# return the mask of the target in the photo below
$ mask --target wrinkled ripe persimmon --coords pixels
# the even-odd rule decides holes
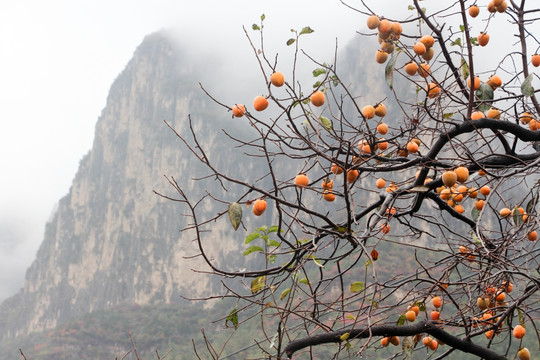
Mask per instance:
[[[237,104],[232,107],[232,112],[234,117],[242,117],[244,114],[246,110],[244,105],[240,104]]]
[[[313,105],[317,107],[319,107],[323,105],[325,101],[325,96],[323,92],[319,90],[317,91],[316,91],[310,96],[310,100]]]
[[[423,55],[426,51],[426,47],[423,43],[419,42],[417,42],[413,47],[413,51],[418,55]]]
[[[359,175],[359,171],[355,169],[354,169],[347,171],[347,182],[352,183],[357,179]]]
[[[440,91],[441,91],[440,87],[438,86],[434,83],[429,83],[426,87],[427,96],[430,98],[435,98],[440,95]]]
[[[335,196],[334,192],[333,194],[330,190],[324,190],[323,195],[324,200],[331,202],[335,201],[336,196]]]
[[[309,178],[304,174],[298,174],[295,178],[295,185],[300,188],[303,188],[308,186],[309,182]]]
[[[383,34],[386,34],[391,32],[392,23],[388,20],[387,19],[384,19],[380,20],[378,27],[379,32]]]
[[[377,15],[372,15],[367,18],[367,25],[369,29],[373,30],[378,28],[380,21]]]
[[[431,48],[434,44],[435,40],[432,35],[425,35],[420,38],[420,42],[427,48]]]
[[[257,216],[258,216],[262,215],[265,211],[267,207],[267,204],[265,200],[263,199],[257,199],[253,204],[253,213]]]
[[[388,128],[387,124],[383,123],[380,123],[377,127],[377,131],[382,135],[383,135],[387,134],[388,130]]]
[[[384,188],[386,185],[386,181],[382,178],[380,178],[376,180],[376,187],[380,189]]]
[[[404,67],[404,69],[407,74],[411,76],[413,76],[417,73],[418,67],[418,65],[414,62],[408,62]]]
[[[266,109],[268,107],[269,103],[267,99],[265,97],[261,96],[256,96],[253,102],[253,106],[256,111],[262,111]]]
[[[377,63],[382,64],[384,64],[386,61],[388,57],[388,53],[384,51],[379,49],[376,53],[375,55],[375,59]]]
[[[474,5],[473,4],[470,8],[469,6],[469,11],[468,9],[469,14],[472,18],[476,18],[479,14],[480,10],[478,6]]]
[[[479,45],[483,47],[487,45],[490,39],[489,34],[485,33],[486,32],[481,32],[478,37],[478,41]]]
[[[386,107],[384,104],[380,103],[376,105],[375,106],[375,115],[379,117],[383,117],[385,116],[387,112]]]
[[[375,115],[375,110],[374,106],[370,105],[367,105],[362,108],[362,112],[363,116],[367,119],[370,119],[374,117]]]
[[[534,54],[533,56],[532,54],[531,62],[534,67],[539,67],[540,65],[540,55],[538,54]]]
[[[521,325],[519,324],[515,326],[513,330],[513,336],[518,339],[522,339],[525,336],[526,332],[525,328]]]
[[[280,87],[284,85],[285,81],[284,74],[281,72],[274,72],[270,77],[271,84],[277,87]]]
[[[331,172],[337,175],[343,173],[343,168],[334,163],[331,166]]]
[[[460,166],[454,169],[455,174],[456,173],[458,182],[462,183],[466,182],[469,177],[469,171],[466,167],[462,166]]]
[[[497,75],[493,75],[488,79],[487,84],[494,90],[501,86],[502,86],[502,79]]]
[[[418,75],[425,78],[431,73],[430,66],[430,65],[426,63],[421,63],[417,70]]]
[[[475,75],[474,82],[474,90],[478,90],[480,88],[481,82],[480,78],[476,76]],[[471,87],[471,78],[469,77],[467,81],[467,85],[470,89]]]

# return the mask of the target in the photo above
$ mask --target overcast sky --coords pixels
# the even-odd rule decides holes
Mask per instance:
[[[0,6],[0,156],[2,168],[0,179],[0,300],[16,292],[22,285],[25,270],[31,263],[42,240],[45,224],[58,200],[68,193],[80,160],[91,148],[96,122],[104,106],[110,85],[125,66],[145,35],[166,28],[174,28],[184,42],[192,46],[193,51],[227,52],[230,60],[238,49],[247,46],[241,26],[249,27],[265,12],[267,26],[282,43],[292,29],[309,25],[315,29],[314,39],[326,39],[323,46],[318,47],[320,52],[331,51],[336,37],[345,42],[356,34],[360,16],[346,8],[338,0],[277,0],[267,1],[199,0],[195,1],[161,0],[2,0]]]

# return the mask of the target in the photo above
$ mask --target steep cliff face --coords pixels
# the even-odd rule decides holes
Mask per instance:
[[[191,130],[188,115],[192,112],[193,130],[200,135],[201,146],[217,167],[248,181],[269,182],[263,158],[258,164],[256,155],[243,162],[235,160],[235,151],[242,152],[219,129],[224,127],[236,137],[250,140],[250,128],[239,119],[230,120],[230,115],[204,95],[197,82],[202,77],[202,65],[189,56],[162,32],[147,36],[127,66],[112,85],[106,106],[96,126],[94,143],[90,152],[81,160],[79,169],[68,195],[60,200],[57,212],[46,227],[44,239],[34,262],[28,270],[23,290],[0,305],[0,338],[7,339],[51,328],[90,312],[111,309],[120,304],[135,304],[146,305],[181,302],[181,296],[194,297],[218,293],[219,279],[190,271],[194,269],[208,270],[200,257],[192,257],[198,253],[192,232],[179,232],[190,220],[185,215],[188,208],[157,196],[155,190],[174,196],[174,192],[162,175],[174,176],[191,199],[200,199],[207,192],[222,195],[223,203],[208,199],[198,205],[205,220],[226,209],[228,201],[235,201],[235,188],[222,189],[221,184],[213,178],[206,178],[209,173],[162,121],[167,120],[177,132],[190,139]],[[238,269],[245,266],[240,255],[246,230],[234,233],[226,217],[212,224],[212,235],[204,239],[211,258],[229,269]],[[362,48],[354,46],[346,54],[346,72],[351,79],[368,79],[371,67],[355,64],[360,57],[353,49]],[[247,231],[261,225],[271,225],[272,211],[271,205],[263,217],[255,219],[245,216],[243,222]],[[285,179],[298,171],[280,158],[278,170]],[[385,97],[384,90],[366,94],[362,101],[374,103]],[[200,181],[190,181],[194,178],[205,178]],[[360,94],[363,89],[353,89]]]
[[[198,118],[194,118],[194,126],[205,135],[205,143],[218,162],[227,155],[218,148],[224,143],[217,138],[216,122],[221,120],[208,116],[207,99],[196,86],[197,77],[190,62],[183,61],[183,54],[164,34],[156,33],[147,37],[136,51],[133,58],[112,85],[106,106],[96,126],[95,139],[91,151],[81,160],[79,169],[68,195],[63,198],[53,219],[46,227],[44,240],[32,265],[27,272],[24,287],[21,292],[4,302],[0,308],[0,331],[3,339],[53,327],[75,316],[124,303],[148,304],[180,301],[181,289],[190,289],[183,295],[195,296],[210,292],[212,286],[208,277],[195,275],[190,269],[203,266],[195,261],[188,261],[183,257],[194,255],[196,251],[191,234],[178,232],[185,223],[185,208],[164,200],[153,193],[154,189],[166,192],[170,189],[162,174],[169,174],[181,179],[188,179],[204,173],[173,132],[164,125],[166,119],[180,133],[189,133],[188,109],[197,109]],[[220,248],[222,241],[217,241],[213,248],[223,257],[235,247]],[[196,188],[193,182],[187,187],[196,195],[205,190]],[[215,228],[220,234],[220,223]]]

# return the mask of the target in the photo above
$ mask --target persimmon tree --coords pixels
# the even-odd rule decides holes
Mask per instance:
[[[229,280],[222,296],[236,298],[238,304],[224,320],[229,325],[240,326],[244,317],[258,316],[260,335],[268,344],[257,342],[267,359],[338,357],[342,356],[386,356],[439,358],[466,353],[487,359],[529,358],[523,344],[538,342],[539,276],[538,216],[540,160],[540,108],[533,85],[538,79],[539,41],[534,30],[540,11],[533,1],[413,1],[402,19],[388,18],[366,0],[349,6],[367,25],[358,35],[367,38],[365,45],[378,69],[382,86],[387,86],[393,98],[381,98],[375,103],[366,103],[358,95],[364,79],[346,80],[334,64],[318,62],[302,52],[299,43],[313,31],[309,26],[295,32],[282,46],[295,54],[288,67],[263,49],[263,20],[246,31],[268,91],[255,99],[253,106],[241,101],[228,105],[203,89],[214,102],[234,115],[235,122],[253,128],[254,137],[242,139],[223,129],[245,154],[245,160],[264,164],[251,177],[214,164],[193,126],[191,134],[177,134],[192,153],[228,191],[193,200],[172,177],[168,179],[189,211],[190,224],[186,230],[194,231],[200,252],[211,270],[209,276],[220,276],[246,286],[231,286]],[[245,244],[238,257],[249,260],[239,272],[232,266],[218,266],[209,255],[207,245],[214,222],[232,222],[230,240],[241,239]],[[315,83],[302,83],[297,75],[297,58],[303,56],[312,60]],[[205,219],[201,203],[210,199],[219,211]],[[484,47],[497,49],[489,59],[478,55]],[[221,358],[216,350],[212,358]]]

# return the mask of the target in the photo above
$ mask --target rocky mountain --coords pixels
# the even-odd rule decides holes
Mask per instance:
[[[182,296],[195,297],[216,294],[221,286],[219,279],[195,272],[190,269],[206,269],[200,257],[194,257],[198,252],[192,233],[178,231],[188,224],[186,207],[156,195],[154,189],[175,198],[175,192],[162,175],[166,174],[177,179],[191,199],[200,199],[208,191],[222,195],[226,201],[236,201],[234,188],[225,190],[214,178],[206,178],[209,173],[189,151],[185,145],[165,124],[164,119],[192,145],[189,117],[191,112],[193,130],[201,135],[201,143],[212,162],[222,169],[234,169],[247,179],[262,181],[256,158],[248,162],[235,161],[234,151],[238,151],[220,129],[225,126],[240,138],[249,138],[250,129],[209,99],[199,88],[198,81],[204,77],[202,66],[188,50],[176,45],[167,34],[161,32],[147,36],[111,87],[106,106],[97,122],[92,150],[82,159],[69,193],[60,200],[56,213],[46,226],[44,238],[35,260],[27,272],[22,291],[0,304],[0,338],[5,341],[55,328],[54,337],[85,328],[77,321],[86,314],[113,314],[120,306],[143,306],[149,313],[152,306],[170,311],[169,304],[182,304]],[[374,73],[383,73],[384,69],[361,56],[362,45],[353,44],[345,49],[343,65],[348,82],[361,84],[353,92],[365,95],[360,102],[374,103],[390,96],[390,91],[384,87],[361,89],[362,79],[371,82]],[[235,233],[226,219],[213,225],[213,236],[207,246],[212,252],[209,256],[219,263],[235,268],[244,265],[240,255],[245,233]],[[200,204],[208,218],[226,209],[227,204],[207,201]],[[270,208],[257,222],[245,217],[246,230],[268,224],[273,212]],[[283,162],[280,170],[293,175],[297,169],[289,169]],[[100,335],[97,331],[82,338]]]
[[[185,180],[204,175],[205,171],[165,124],[165,119],[180,133],[189,133],[188,117],[190,109],[197,109],[193,122],[195,129],[205,135],[204,142],[217,163],[227,163],[226,141],[219,131],[219,122],[231,117],[224,110],[222,116],[215,117],[216,104],[210,102],[196,84],[200,77],[191,61],[164,33],[156,33],[146,37],[123,72],[115,80],[95,130],[95,137],[92,149],[80,162],[80,166],[69,193],[60,200],[57,212],[46,226],[45,235],[35,260],[27,272],[23,289],[0,306],[0,338],[6,339],[52,328],[80,315],[126,303],[142,305],[181,302],[181,295],[198,296],[212,292],[211,278],[190,272],[190,268],[204,268],[199,260],[184,259],[197,253],[191,234],[178,232],[186,223],[185,208],[156,195],[153,190],[174,195],[163,174],[185,181],[189,194],[198,197],[205,189]],[[217,240],[212,246],[218,260],[236,249]],[[217,232],[222,225],[225,238],[230,231],[230,224],[216,224]],[[210,181],[204,184],[206,188],[219,185]]]

